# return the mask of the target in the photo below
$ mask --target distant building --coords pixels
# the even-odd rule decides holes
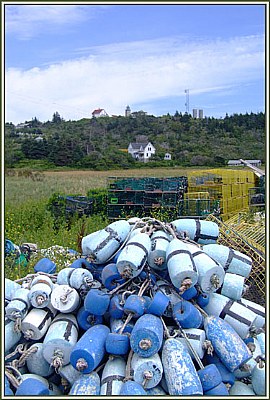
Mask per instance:
[[[92,117],[98,118],[99,117],[104,117],[109,116],[105,110],[100,108],[97,109],[92,112]]]
[[[147,162],[151,157],[151,156],[155,154],[155,148],[152,144],[151,142],[137,142],[133,143],[130,143],[128,147],[128,153],[131,154],[133,158],[139,161]]]
[[[202,119],[203,117],[203,110],[201,109],[199,109],[199,118]]]
[[[198,109],[193,109],[193,118],[197,118],[198,116]]]
[[[229,160],[228,162],[228,166],[244,166],[244,162],[243,164],[240,160]],[[259,167],[260,165],[261,167],[261,160],[244,160],[250,163],[251,165]]]
[[[164,160],[171,160],[171,154],[169,153],[165,153]]]
[[[129,117],[131,114],[131,109],[129,105],[128,104],[125,110],[125,117]]]

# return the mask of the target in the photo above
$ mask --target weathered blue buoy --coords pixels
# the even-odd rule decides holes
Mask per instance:
[[[150,301],[146,308],[146,313],[152,314],[158,316],[162,316],[164,313],[170,302],[170,301],[169,297],[165,295],[162,291],[157,291],[154,295],[154,296]]]
[[[210,355],[211,354],[206,354],[205,357],[207,364],[215,364],[219,371],[222,378],[222,382],[226,384],[227,383],[231,386],[233,385],[235,381],[235,377],[234,373],[228,370],[227,368],[220,360],[217,356],[216,354]]]
[[[130,344],[133,351],[137,354],[143,357],[150,357],[160,350],[162,345],[163,337],[163,326],[160,318],[154,315],[150,314],[144,314],[137,320],[131,333],[130,340]]]
[[[176,303],[173,307],[173,315],[174,319],[176,319],[183,329],[184,328],[199,328],[201,327],[203,323],[203,319],[202,315],[198,309],[191,303],[183,299]]]
[[[89,312],[95,315],[104,315],[106,312],[109,306],[110,302],[110,295],[99,289],[91,289],[87,294],[84,301],[84,308]]]
[[[222,378],[220,373],[215,364],[210,364],[199,370],[197,372],[201,382],[203,390],[204,393],[214,388],[219,385],[222,381]]]
[[[256,396],[256,393],[254,392],[250,386],[240,381],[235,381],[235,382],[231,387],[229,390],[229,395],[232,396]]]
[[[227,387],[222,381],[220,384],[213,388],[209,390],[204,392],[205,396],[228,396],[229,394],[229,392]]]
[[[30,302],[28,297],[29,291],[28,289],[24,288],[20,288],[15,291],[13,296],[11,300],[7,305],[5,308],[5,316],[10,319],[14,321],[24,318],[28,311],[30,307]]]
[[[146,392],[141,385],[134,381],[129,380],[129,381],[124,382],[124,383],[121,388],[119,395],[122,396],[132,396],[136,395],[138,396],[142,395],[146,395]]]
[[[101,279],[104,286],[109,290],[111,290],[115,288],[119,285],[125,282],[125,279],[123,279],[114,263],[110,263],[105,266],[102,271],[101,275]]]
[[[100,324],[101,325],[95,325],[87,330],[81,337],[72,350],[70,356],[70,362],[73,367],[85,374],[92,372],[100,363],[105,353],[105,342],[108,335],[110,331],[108,327]]]
[[[158,385],[154,387],[149,389],[146,388],[145,390],[147,395],[150,396],[154,397],[155,396],[166,396],[167,394],[160,385]]]
[[[194,287],[196,286],[193,286],[189,288],[182,293],[181,296],[184,300],[190,300],[194,298],[198,295],[198,292],[196,288]]]
[[[205,318],[204,322],[204,326],[206,334],[207,339],[210,340],[213,346],[216,353],[222,362],[230,371],[234,371],[245,363],[251,358],[252,358],[252,354],[249,350],[247,346],[244,342],[232,327],[225,321],[217,317],[211,316]]]
[[[115,395],[119,395],[122,386],[124,381],[126,370],[126,361],[121,357],[111,357],[106,363],[104,368],[102,372],[101,380],[101,384],[100,395],[104,395],[108,396]]]
[[[73,383],[69,393],[69,395],[85,396],[90,395],[99,395],[100,393],[100,378],[96,371],[92,371],[91,373],[85,374],[81,376]]]
[[[253,368],[251,376],[252,387],[257,396],[265,396],[266,392],[266,378],[265,367],[265,363],[261,361],[259,361],[259,363]]]
[[[30,354],[28,356],[26,360],[26,364],[29,372],[43,377],[47,377],[53,373],[53,368],[45,359],[43,355],[43,343],[35,343],[30,346],[29,350]]]
[[[150,357],[145,358],[138,355],[138,354],[134,353],[132,357],[131,363],[131,367],[133,371],[133,377],[134,381],[142,385],[144,389],[156,387],[161,380],[163,372],[163,368],[159,354],[157,353]]]
[[[182,241],[176,238],[169,243],[167,249],[166,260],[169,274],[171,281],[176,288],[180,290],[180,294],[190,287],[195,285],[198,279],[198,275],[194,261],[192,256],[186,244]]]
[[[229,298],[218,293],[211,293],[209,297],[209,302],[204,308],[204,309],[208,315],[218,316],[223,319],[232,326],[242,339],[246,338],[249,334],[251,328],[254,324],[256,318],[256,314],[251,310],[242,305],[238,302],[230,299]]]
[[[40,396],[44,396],[49,395],[49,389],[44,383],[37,379],[33,378],[28,378],[24,380],[20,383],[20,384],[16,391],[15,395],[18,396],[33,396],[31,395]]]
[[[221,264],[225,271],[225,272],[234,273],[246,277],[248,277],[251,271],[252,265],[252,259],[248,256],[242,253],[227,246],[219,244],[207,244],[203,246],[203,250],[211,257]]]
[[[121,276],[128,279],[139,275],[147,260],[148,255],[151,247],[151,241],[149,237],[146,233],[138,233],[128,240],[126,244],[118,258],[117,263],[117,268]]]
[[[103,322],[103,316],[97,315],[95,315],[86,310],[85,309],[83,305],[78,311],[77,314],[77,320],[79,327],[85,331],[91,327],[91,326],[104,323]]]
[[[48,258],[45,257],[41,259],[35,264],[34,269],[35,272],[43,272],[49,274],[54,274],[56,271],[56,264]]]
[[[192,395],[202,395],[203,391],[201,383],[197,372],[190,356],[188,352],[182,344],[181,342],[173,338],[168,338],[165,342],[163,346],[162,353],[162,361],[164,372],[169,394],[174,396],[181,395],[179,396]]]
[[[127,297],[127,298],[124,305],[124,313],[129,314],[131,313],[133,318],[138,318],[144,314],[145,310],[145,305],[146,301],[145,301],[144,297],[136,295],[132,295],[132,294]]]
[[[78,379],[83,376],[80,371],[76,370],[70,363],[61,368],[59,371],[59,375],[63,378],[72,386],[74,382]]]
[[[79,258],[72,262],[72,264],[68,267],[73,268],[82,268],[91,269],[91,264],[84,258]]]
[[[105,344],[106,352],[110,354],[117,355],[123,355],[127,354],[130,349],[130,340],[128,335],[124,333],[110,332],[107,337],[106,340]]]
[[[256,317],[254,321],[253,320],[253,325],[258,329],[263,328],[265,324],[265,307],[261,306],[261,305],[254,302],[250,300],[243,298],[242,298],[237,302],[240,304],[256,314]]]
[[[110,224],[105,228],[99,231],[82,238],[81,246],[82,248],[82,254],[87,256],[93,260],[97,264],[102,264],[108,261],[114,254],[127,237],[130,231],[130,227],[129,223],[125,220],[120,220],[114,222]]]
[[[207,306],[209,302],[209,294],[207,293],[200,293],[196,299],[196,303],[201,307],[203,308]]]
[[[119,304],[121,300],[119,295],[118,294],[114,294],[116,295],[112,296],[110,302],[108,311],[111,317],[116,319],[120,319],[123,317],[124,313],[124,311],[123,304]]]
[[[180,234],[184,234],[186,233],[189,238],[200,244],[205,244],[216,243],[219,235],[219,228],[217,224],[211,221],[207,221],[203,220],[188,218],[182,218],[174,221],[170,223],[176,230]]]
[[[5,278],[5,286],[4,290],[5,294],[5,301],[9,302],[12,298],[14,294],[16,291],[17,290],[21,288],[21,285],[18,283],[7,278]]]

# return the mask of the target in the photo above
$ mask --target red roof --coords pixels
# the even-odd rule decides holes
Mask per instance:
[[[97,114],[101,113],[104,109],[99,108],[95,110],[91,113],[93,114]]]

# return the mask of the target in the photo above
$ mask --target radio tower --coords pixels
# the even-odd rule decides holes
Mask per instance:
[[[189,89],[185,89],[186,96],[186,100],[185,104],[186,108],[186,113],[189,114]]]

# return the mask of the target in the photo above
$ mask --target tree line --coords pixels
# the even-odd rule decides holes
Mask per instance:
[[[147,115],[138,115],[134,117],[107,117],[65,121],[58,112],[54,113],[51,121],[41,122],[35,117],[30,121],[25,121],[24,126],[19,129],[12,123],[5,123],[5,166],[10,168],[28,165],[34,165],[39,161],[44,167],[53,168],[57,166],[64,166],[81,169],[105,170],[119,168],[132,168],[145,166],[145,164],[134,160],[127,152],[129,143],[141,139],[151,141],[156,149],[156,154],[150,160],[148,165],[152,167],[159,166],[225,166],[229,159],[259,159],[265,162],[265,113],[252,113],[227,115],[223,118],[205,117],[201,119],[194,118],[189,114],[176,111],[174,115],[169,114],[158,117]],[[168,152],[172,157],[171,161],[164,160],[164,155]]]

